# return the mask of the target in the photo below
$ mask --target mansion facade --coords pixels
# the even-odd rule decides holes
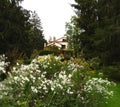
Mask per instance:
[[[68,45],[67,40],[65,36],[62,37],[57,39],[54,37],[52,38],[50,37],[47,45],[45,46],[56,46],[60,49],[66,50],[68,47]]]

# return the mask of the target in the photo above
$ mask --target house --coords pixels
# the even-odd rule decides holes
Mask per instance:
[[[50,38],[47,45],[45,46],[56,46],[60,49],[65,49],[63,50],[67,49],[68,45],[67,40],[65,36],[62,37],[57,39],[55,37],[51,38],[50,36]]]

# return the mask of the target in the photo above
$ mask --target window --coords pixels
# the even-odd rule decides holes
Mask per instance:
[[[64,42],[66,42],[66,39],[61,40]]]
[[[65,45],[61,45],[61,49],[65,49],[67,47]]]

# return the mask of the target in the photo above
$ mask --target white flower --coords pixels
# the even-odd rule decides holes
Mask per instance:
[[[19,79],[18,78],[16,75],[14,78],[15,81]]]
[[[97,94],[103,96],[103,98],[107,99],[113,95],[113,91],[109,91],[109,87],[113,85],[112,84],[110,81],[102,79],[103,78],[93,78],[89,80],[88,80],[84,86],[83,90],[84,92],[85,93],[90,95],[86,97],[91,97],[91,95],[95,95],[94,96],[96,95],[97,97]]]
[[[0,55],[0,75],[2,73],[6,73],[6,67],[8,66],[9,62],[6,62],[6,58],[5,55]]]
[[[33,86],[31,86],[31,90],[35,93],[38,93],[38,90]]]
[[[24,80],[29,81],[29,78],[27,77],[25,77]]]
[[[72,74],[70,74],[69,73],[68,78],[71,78],[72,76]]]
[[[54,91],[54,87],[51,87],[51,90]]]

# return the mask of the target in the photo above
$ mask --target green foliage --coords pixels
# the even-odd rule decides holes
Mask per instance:
[[[93,58],[86,62],[90,63],[89,64],[89,68],[90,67],[95,70],[100,69],[100,58],[96,57],[94,58]]]
[[[6,56],[9,58],[7,59],[10,63],[10,67],[14,66],[17,62],[18,60],[22,60],[27,56],[23,53],[21,53],[17,48],[15,49],[14,49],[10,51],[6,52]]]
[[[29,11],[24,9],[20,6],[20,2],[24,0],[3,0],[5,1],[0,1],[0,36],[0,53],[3,54],[9,54],[11,55],[7,55],[8,59],[12,60],[14,63],[14,60],[17,60],[17,57],[22,55],[21,54],[21,53],[25,55],[30,58],[31,54],[34,49],[43,49],[44,42],[46,42],[43,35],[43,31],[41,25],[40,19],[39,18],[35,12],[34,13],[32,16]],[[15,55],[14,51],[17,49],[18,56],[16,55]],[[10,58],[14,56],[14,58],[12,59]],[[11,52],[13,53],[10,53]]]
[[[43,49],[46,50],[58,50],[60,49],[56,46],[54,45],[52,46],[47,46]]]
[[[79,36],[81,32],[82,31],[78,28],[80,27],[77,27],[76,23],[77,25],[77,20],[76,22],[77,18],[76,16],[72,16],[71,21],[66,23],[66,34],[67,38],[68,46],[69,49],[73,49],[74,51],[74,56],[77,57],[79,56],[80,46],[80,40]]]
[[[19,50],[22,50],[25,44],[25,41],[28,40],[28,32],[27,32],[30,27],[28,26],[30,25],[28,21],[29,17],[27,12],[29,11],[25,10],[21,10],[23,9],[18,5],[14,2],[16,1],[9,2],[11,1],[7,1],[5,2],[1,2],[0,8],[4,7],[4,9],[0,9],[1,10],[0,13],[0,18],[1,26],[4,28],[0,30],[1,31],[0,34],[1,34],[0,39],[1,47],[1,51],[0,53],[4,53],[11,50],[15,48],[19,48]],[[25,12],[27,13],[25,17]],[[26,47],[27,49],[27,44]]]
[[[120,83],[118,83],[115,85],[117,86],[111,89],[112,91],[113,89],[114,93],[113,97],[109,99],[107,104],[102,106],[109,107],[119,107],[120,103],[120,93],[119,95],[120,89]]]
[[[120,4],[120,1],[118,0],[110,1],[112,0],[105,0],[107,1],[101,0],[79,0],[75,0],[76,4],[71,5],[76,9],[77,20],[76,18],[76,21],[77,23],[75,27],[76,28],[82,29],[83,31],[79,36],[81,46],[80,46],[83,53],[84,58],[87,60],[91,59],[92,58],[99,57],[101,61],[101,65],[115,65],[120,62],[120,54],[119,56],[120,50],[120,28],[120,19],[119,10],[118,8]]]
[[[99,101],[100,100],[96,97],[99,93],[101,99],[104,98],[111,96],[111,91],[107,90],[109,89],[107,88],[113,84],[107,80],[97,77],[99,78],[94,78],[94,75],[95,71],[93,72],[89,66],[89,64],[83,60],[73,59],[66,61],[61,62],[61,57],[59,57],[51,55],[46,55],[48,56],[39,56],[34,59],[33,59],[31,63],[27,65],[22,64],[18,64],[15,66],[13,68],[9,74],[8,78],[4,81],[0,83],[0,102],[2,106],[3,104],[2,100],[3,100],[5,105],[15,106],[20,107],[40,107],[38,106],[45,107],[86,107],[87,103],[89,105],[87,107],[91,107],[93,103],[98,103]],[[94,94],[94,96],[90,98],[91,94]],[[102,102],[105,103],[106,100]]]
[[[32,52],[34,49],[38,50],[42,50],[44,47],[44,43],[46,43],[45,38],[44,40],[43,29],[41,25],[41,21],[37,13],[34,11],[35,12],[31,12],[31,15],[30,22],[32,26],[32,28],[30,30],[30,43],[32,48]]]
[[[109,79],[114,79],[112,80],[120,81],[120,67],[118,66],[106,66],[101,68],[101,72],[102,72],[107,76],[108,76]]]
[[[110,88],[113,84],[114,86],[114,82],[112,85],[108,80],[104,80],[100,78],[93,78],[89,80],[85,83],[83,92],[85,92],[85,96],[84,98],[86,99],[84,99],[86,106],[93,107],[97,107],[101,106],[102,102],[104,104],[106,103],[103,101],[107,101],[110,97],[108,96],[113,96],[113,91],[110,91]]]
[[[39,55],[50,55],[48,54],[58,55],[56,56],[61,55],[67,57],[73,57],[73,50],[41,50],[39,53]]]
[[[58,55],[59,53],[59,51],[53,50],[41,50],[39,54],[40,55],[46,55],[51,54]]]

